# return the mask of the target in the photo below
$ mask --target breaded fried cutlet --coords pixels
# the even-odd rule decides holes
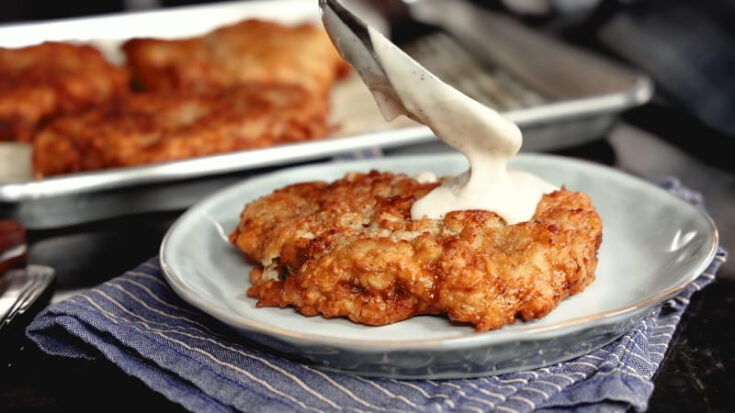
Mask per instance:
[[[209,93],[197,94],[180,92],[132,95],[127,99],[93,109],[80,115],[65,117],[54,120],[39,133],[34,142],[33,165],[37,177],[116,167],[137,165],[168,161],[320,138],[327,134],[327,104],[308,99],[309,93],[296,86],[268,86],[260,84],[246,84]]]
[[[134,39],[124,43],[123,48],[136,81],[144,90],[155,91],[182,90],[205,91],[247,82],[259,82],[271,84],[296,84],[320,96],[326,96],[334,82],[348,71],[348,65],[341,59],[324,30],[307,24],[291,27],[272,22],[257,20],[248,20],[218,29],[204,36],[180,40]]]
[[[527,320],[543,317],[566,298],[581,291],[593,281],[602,234],[601,221],[587,195],[562,189],[544,196],[530,221],[509,226],[494,212],[478,210],[449,212],[443,220],[412,220],[410,210],[413,203],[440,183],[418,183],[411,177],[373,171],[368,174],[352,173],[332,183],[314,182],[288,186],[247,205],[230,240],[251,260],[260,264],[249,273],[252,285],[246,293],[259,300],[257,306],[293,306],[305,316],[346,317],[355,322],[376,326],[396,322],[420,314],[446,314],[453,321],[473,324],[477,331],[497,329],[520,318]]]
[[[116,67],[107,62],[98,50],[90,46],[50,42],[39,45],[16,49],[0,48],[0,141],[12,140],[29,141],[38,127],[54,116],[77,112],[127,94],[129,87],[129,76],[125,69]]]

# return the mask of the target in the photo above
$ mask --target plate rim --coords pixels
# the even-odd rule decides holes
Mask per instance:
[[[212,193],[192,206],[174,222],[165,234],[159,249],[159,261],[165,280],[181,299],[231,327],[301,345],[328,346],[366,353],[389,351],[443,350],[481,345],[495,345],[511,341],[529,341],[558,336],[597,326],[599,322],[608,324],[622,318],[631,318],[677,294],[698,277],[714,259],[719,243],[719,236],[715,223],[708,213],[663,189],[645,180],[611,167],[586,160],[548,154],[520,154],[515,158],[533,162],[535,160],[577,164],[583,167],[598,169],[615,177],[665,194],[669,199],[682,204],[695,211],[698,217],[705,219],[709,227],[711,240],[707,255],[677,284],[656,294],[626,306],[541,326],[528,323],[511,331],[502,329],[483,332],[472,332],[447,338],[434,338],[403,340],[367,340],[356,338],[338,338],[316,334],[306,334],[282,328],[258,321],[246,320],[232,314],[224,307],[200,296],[188,286],[164,259],[170,237],[187,218],[208,203],[252,181],[291,174],[302,169],[330,169],[335,166],[360,168],[369,163],[379,170],[385,162],[395,163],[422,158],[436,162],[440,159],[463,158],[462,154],[454,153],[414,155],[345,161],[316,163],[287,168],[251,177]]]

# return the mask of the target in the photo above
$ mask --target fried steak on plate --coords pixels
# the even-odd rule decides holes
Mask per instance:
[[[293,307],[306,316],[347,317],[354,322],[376,326],[395,322],[422,314],[447,314],[452,321],[470,323],[479,331],[499,328],[520,318],[527,320],[543,317],[567,297],[580,292],[593,281],[602,234],[601,221],[587,194],[562,189],[544,196],[530,221],[509,226],[493,212],[477,210],[451,212],[442,220],[411,220],[411,204],[440,183],[420,183],[408,176],[373,171],[368,174],[351,173],[333,183],[313,182],[292,185],[278,190],[247,205],[229,240],[258,265],[249,273],[252,284],[247,295],[258,299],[258,306]]]

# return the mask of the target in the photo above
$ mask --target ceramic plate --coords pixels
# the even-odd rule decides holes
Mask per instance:
[[[161,246],[161,264],[169,284],[184,300],[235,328],[250,339],[324,367],[366,375],[419,378],[471,377],[538,367],[562,361],[588,352],[612,341],[636,324],[650,309],[673,295],[702,272],[715,253],[718,235],[711,219],[698,209],[651,184],[612,169],[587,162],[545,155],[520,155],[513,163],[514,168],[528,170],[557,185],[584,192],[590,195],[602,219],[604,228],[596,279],[585,291],[564,301],[545,318],[531,322],[519,322],[494,331],[477,333],[470,326],[457,326],[440,316],[421,316],[387,326],[369,327],[341,319],[302,316],[289,308],[256,308],[255,300],[246,297],[251,267],[241,253],[228,243],[227,236],[236,226],[241,210],[246,203],[286,185],[307,180],[335,180],[350,171],[388,170],[413,174],[429,169],[439,175],[456,174],[466,169],[466,161],[458,153],[312,165],[286,170],[244,181],[217,193],[191,208],[170,229]]]

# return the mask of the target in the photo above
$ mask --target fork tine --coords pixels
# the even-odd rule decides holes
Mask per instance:
[[[8,324],[12,318],[11,316],[16,312],[22,298],[23,298],[33,280],[28,279],[20,280],[23,276],[20,272],[24,270],[15,270],[8,273],[4,274],[5,279],[10,283],[10,287],[2,294],[6,295],[8,291],[19,291],[12,304],[7,309],[0,319],[0,328]],[[18,282],[21,282],[20,286],[17,285]]]
[[[28,310],[31,306],[46,289],[54,277],[54,270],[48,267],[38,266],[30,266],[23,270],[15,270],[17,271],[24,271],[27,280],[22,287],[22,291],[18,296],[13,304],[0,321],[0,329],[5,326],[10,324],[14,318]],[[14,276],[14,274],[9,274],[8,276]],[[20,274],[20,272],[16,272],[15,274]]]
[[[39,281],[34,291],[33,290],[33,295],[21,308],[21,312],[27,311],[40,296],[45,292],[48,287],[53,281],[55,272],[49,267],[39,267],[43,270],[38,274],[38,279]]]

